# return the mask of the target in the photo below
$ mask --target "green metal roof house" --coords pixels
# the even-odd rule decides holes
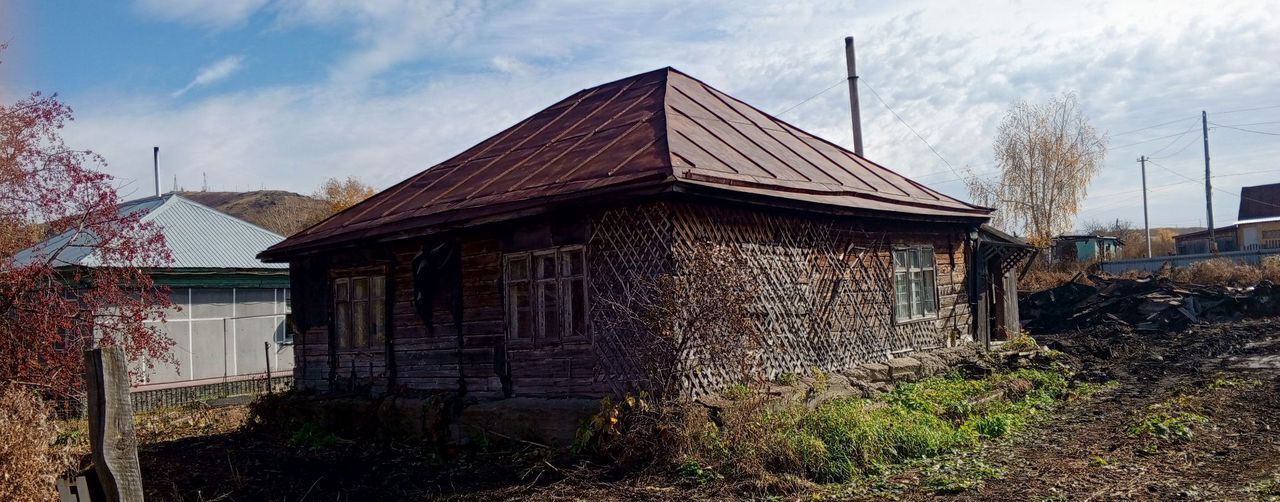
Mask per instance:
[[[174,308],[165,312],[166,321],[148,321],[174,340],[173,354],[179,366],[160,365],[145,374],[135,391],[224,384],[257,379],[269,373],[291,374],[293,366],[292,342],[284,325],[290,306],[288,267],[284,264],[265,263],[255,258],[259,252],[283,240],[282,236],[172,193],[123,203],[118,210],[122,214],[143,213],[140,220],[158,225],[174,258],[170,267],[149,271],[157,284],[170,287]],[[92,267],[101,265],[91,246],[63,246],[73,235],[69,232],[51,238],[17,255],[18,263],[40,256],[43,249],[62,249],[55,262],[58,267]],[[81,233],[78,239],[92,238]]]

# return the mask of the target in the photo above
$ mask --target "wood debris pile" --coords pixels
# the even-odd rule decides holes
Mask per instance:
[[[1207,286],[1173,282],[1166,277],[1127,278],[1091,275],[1085,280],[1076,280],[1067,284],[1028,295],[1020,299],[1019,306],[1023,326],[1034,333],[1051,333],[1098,325],[1123,326],[1142,332],[1165,332],[1181,330],[1192,324],[1203,322],[1219,322],[1280,314],[1280,288],[1266,280],[1253,287]]]

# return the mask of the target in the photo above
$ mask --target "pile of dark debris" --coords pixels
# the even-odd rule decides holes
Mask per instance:
[[[1099,275],[1079,275],[1072,281],[1061,286],[1030,294],[1020,299],[1019,308],[1025,328],[1036,334],[1048,334],[1099,326],[1130,329],[1137,332],[1174,332],[1202,322],[1222,322],[1280,314],[1280,287],[1267,281],[1246,288],[1227,286],[1178,283],[1162,276],[1142,277],[1122,277]]]

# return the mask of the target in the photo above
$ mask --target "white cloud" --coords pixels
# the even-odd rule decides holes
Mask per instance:
[[[163,20],[176,21],[216,28],[226,28],[241,24],[266,4],[269,0],[135,0],[135,8],[145,15]]]
[[[194,88],[199,87],[206,86],[223,81],[242,69],[243,56],[237,55],[225,57],[200,69],[192,81],[182,88],[171,94],[174,98],[182,95]]]
[[[856,34],[862,79],[957,168],[991,169],[991,141],[1003,112],[1016,99],[1038,100],[1064,90],[1075,90],[1095,125],[1114,134],[1185,116],[1188,122],[1112,138],[1113,149],[1080,218],[1141,219],[1138,186],[1137,155],[1175,155],[1157,162],[1186,176],[1197,177],[1199,146],[1180,143],[1153,154],[1173,138],[1123,148],[1134,141],[1182,132],[1201,109],[1218,112],[1280,103],[1280,13],[1255,3],[1095,2],[1085,6],[995,0],[962,6],[944,2],[830,4],[790,2],[740,9],[733,3],[688,5],[677,0],[604,6],[595,1],[496,3],[395,1],[344,3],[316,0],[283,0],[262,10],[262,2],[248,2],[234,14],[168,16],[176,20],[222,26],[260,10],[271,13],[284,30],[303,25],[351,38],[351,51],[332,55],[329,78],[294,86],[252,88],[231,94],[213,94],[177,105],[150,97],[75,104],[79,115],[71,131],[83,145],[103,150],[121,176],[149,179],[149,145],[158,143],[166,154],[162,169],[178,173],[180,183],[195,187],[203,170],[215,188],[285,188],[309,193],[324,176],[356,175],[385,187],[454,154],[576,90],[662,66],[673,65],[764,110],[777,113],[840,81],[844,75],[842,37]],[[955,175],[865,89],[862,96],[866,151],[870,158],[955,196],[966,196]],[[1202,186],[1149,166],[1150,186],[1170,185],[1152,193],[1153,224],[1193,224],[1203,216]],[[1275,169],[1265,163],[1280,154],[1280,143],[1225,129],[1213,131],[1215,174]],[[848,147],[851,143],[844,86],[837,86],[781,118]],[[1274,180],[1266,174],[1226,178],[1216,183],[1227,189]],[[1215,192],[1219,221],[1231,220],[1236,200]],[[1231,118],[1260,122],[1265,111],[1222,116],[1222,124]],[[414,80],[387,75],[412,67]]]

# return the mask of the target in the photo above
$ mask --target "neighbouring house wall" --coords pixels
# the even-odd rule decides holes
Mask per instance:
[[[1239,224],[1237,239],[1240,250],[1272,249],[1280,248],[1280,221],[1243,224]]]
[[[916,350],[940,347],[972,339],[972,326],[967,297],[965,230],[956,226],[910,224],[911,232],[902,232],[902,222],[871,224],[860,220],[807,217],[692,203],[667,201],[533,218],[433,237],[379,244],[293,264],[295,289],[310,276],[336,277],[351,268],[378,266],[387,269],[388,327],[392,358],[381,348],[336,353],[329,351],[332,307],[328,299],[306,299],[306,294],[327,295],[313,285],[295,301],[295,309],[324,309],[323,314],[298,312],[305,329],[298,343],[297,384],[303,388],[337,391],[364,388],[379,392],[389,387],[418,391],[459,391],[477,399],[513,396],[599,396],[632,390],[641,371],[628,353],[628,340],[634,333],[600,332],[609,301],[636,281],[678,271],[680,259],[702,244],[733,247],[760,286],[760,327],[773,340],[759,368],[768,375],[822,369],[834,372]],[[591,337],[548,344],[530,344],[509,340],[505,319],[503,254],[568,245],[585,245]],[[894,290],[891,251],[898,244],[934,245],[939,305],[938,318],[901,324],[894,321]],[[696,391],[714,390],[724,383],[711,368],[690,386]]]
[[[159,385],[171,387],[177,385],[202,385],[230,378],[265,374],[269,367],[272,372],[291,372],[295,363],[292,344],[286,339],[285,318],[289,308],[289,288],[219,288],[171,287],[171,300],[174,307],[164,312],[165,322],[146,321],[146,325],[156,327],[174,342],[169,354],[177,365],[159,363],[144,375],[144,381],[137,388],[142,389]]]

